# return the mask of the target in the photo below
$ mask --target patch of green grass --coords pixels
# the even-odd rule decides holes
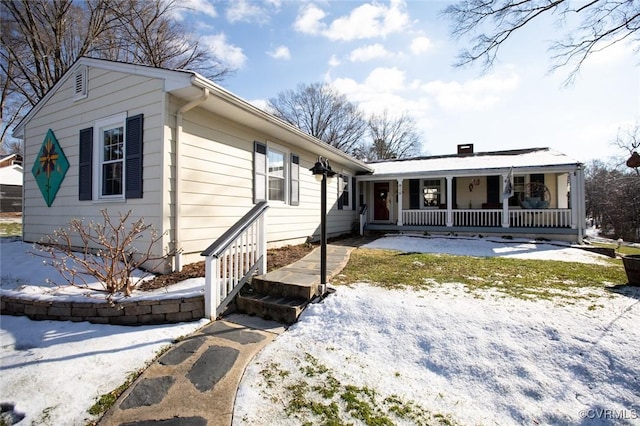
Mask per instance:
[[[260,372],[267,382],[266,389],[261,393],[272,402],[282,401],[284,411],[288,417],[295,418],[302,425],[313,425],[336,426],[359,424],[374,426],[385,426],[408,422],[418,425],[428,425],[433,424],[450,425],[454,424],[448,417],[438,414],[433,414],[411,401],[405,401],[395,394],[382,400],[376,391],[366,386],[356,386],[352,384],[343,384],[335,377],[330,369],[309,353],[304,353],[303,357],[293,359],[299,366],[299,373],[297,377],[292,374],[281,374],[282,370],[278,364],[270,363]],[[277,400],[273,398],[274,388],[283,390]]]
[[[470,291],[488,289],[496,290],[505,295],[526,299],[543,299],[589,297],[588,291],[582,291],[580,296],[576,295],[575,289],[601,288],[606,285],[614,285],[628,282],[620,259],[608,259],[609,266],[571,262],[493,257],[485,258],[439,254],[404,253],[390,250],[359,249],[352,252],[349,263],[341,273],[341,280],[335,284],[349,284],[357,282],[366,282],[391,289],[409,287],[418,289],[431,287],[436,283],[447,283],[456,282],[463,283]]]
[[[591,245],[598,247],[610,248],[615,249],[617,254],[628,255],[636,255],[640,254],[640,248],[634,246],[622,245],[618,248],[618,244],[611,244],[599,242],[592,242]]]
[[[22,234],[22,224],[20,223],[0,223],[0,236],[21,236]]]
[[[117,388],[106,394],[101,395],[95,403],[88,410],[89,414],[94,415],[101,415],[107,411],[117,400],[136,379],[140,375],[142,371],[136,372],[130,374],[122,385],[118,386]]]

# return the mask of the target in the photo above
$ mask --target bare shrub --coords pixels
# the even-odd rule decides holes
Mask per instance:
[[[91,221],[86,225],[82,219],[75,218],[70,220],[67,227],[56,230],[50,235],[45,236],[38,247],[39,252],[34,254],[47,259],[44,263],[55,268],[68,285],[81,288],[90,288],[86,276],[92,277],[102,284],[102,289],[91,288],[92,290],[106,292],[109,300],[113,295],[120,292],[127,296],[131,295],[136,283],[132,278],[133,273],[145,263],[166,259],[171,253],[160,256],[153,256],[151,247],[162,238],[152,225],[146,225],[141,217],[127,226],[131,211],[124,214],[120,213],[117,221],[113,220],[106,209],[100,211],[103,218],[102,224]],[[145,252],[139,252],[133,245],[134,241],[144,237],[148,231],[151,239]],[[74,236],[79,237],[80,245],[73,244]],[[55,285],[61,285],[52,280],[48,281]]]

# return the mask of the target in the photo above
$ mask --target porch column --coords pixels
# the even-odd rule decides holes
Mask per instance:
[[[453,216],[452,207],[453,187],[452,189],[453,181],[453,176],[446,176],[446,184],[447,192],[446,196],[447,202],[447,208],[446,227],[453,227]]]
[[[403,180],[401,179],[397,179],[398,184],[396,185],[398,186],[397,190],[398,208],[398,212],[397,225],[399,226],[403,226],[402,209],[403,211]]]
[[[504,228],[510,227],[509,212],[509,197],[505,197],[505,182],[507,182],[508,174],[502,174],[502,180],[503,184],[502,191],[503,196],[502,197],[502,226]]]
[[[583,237],[585,230],[586,210],[584,192],[584,172],[581,168],[577,168],[570,176],[571,219],[571,229],[577,229],[578,233],[577,238],[579,243],[582,243]]]

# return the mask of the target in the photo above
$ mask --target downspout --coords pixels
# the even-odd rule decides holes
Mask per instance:
[[[179,272],[182,270],[181,227],[181,183],[182,179],[181,155],[180,153],[183,118],[184,113],[198,106],[204,102],[209,98],[209,88],[203,88],[202,95],[197,99],[191,101],[183,106],[177,111],[176,120],[175,153],[175,192],[174,196],[175,210],[173,223],[174,237],[174,241],[173,248],[175,252],[174,272]]]

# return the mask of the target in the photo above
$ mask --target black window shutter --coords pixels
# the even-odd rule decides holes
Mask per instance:
[[[458,178],[454,177],[452,179],[452,205],[454,209],[457,209],[457,179]]]
[[[337,206],[338,210],[342,210],[344,206],[343,203],[343,190],[344,186],[343,185],[343,181],[344,177],[342,175],[338,175],[338,179],[336,179],[337,183],[337,189],[338,195]]]
[[[254,140],[254,160],[253,164],[254,178],[253,187],[254,203],[267,200],[267,154],[267,146],[260,142]]]
[[[143,192],[143,114],[128,117],[126,121],[126,189],[125,196],[127,199],[138,198],[142,198]]]
[[[92,200],[92,170],[93,148],[93,128],[89,128],[80,130],[79,141],[79,168],[78,199],[81,200]]]
[[[409,179],[409,193],[410,197],[409,198],[410,204],[409,209],[420,209],[420,183],[419,179]]]
[[[299,196],[300,192],[299,187],[299,162],[300,164],[299,156],[292,154],[291,156],[290,179],[290,204],[294,206],[299,206]]]
[[[487,176],[487,203],[495,204],[500,203],[500,190],[501,176]]]
[[[356,178],[354,177],[352,177],[352,183],[351,188],[352,194],[351,192],[352,204],[352,210],[356,210]]]

